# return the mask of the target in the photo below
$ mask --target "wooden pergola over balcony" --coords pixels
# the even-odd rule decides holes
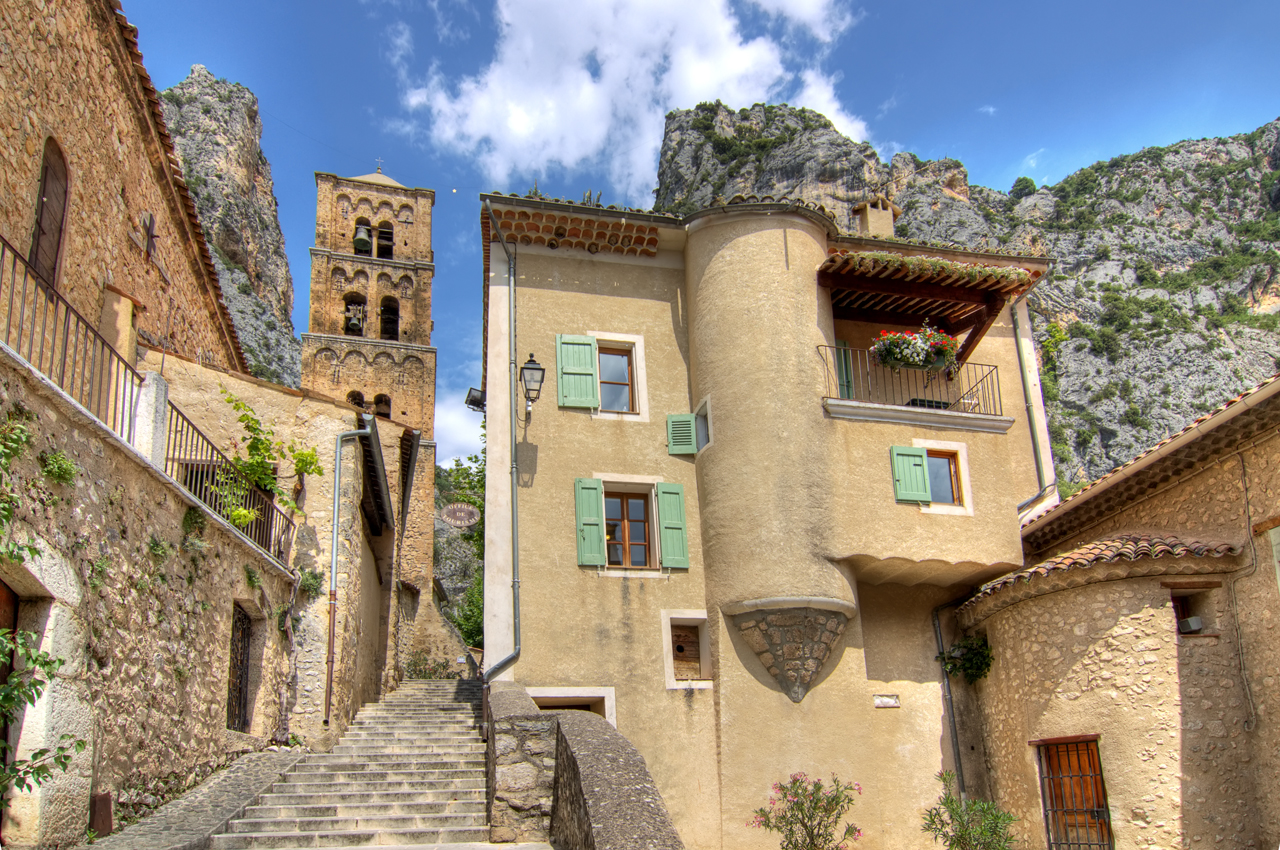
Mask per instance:
[[[1047,260],[941,249],[925,246],[888,244],[875,240],[849,240],[848,248],[838,244],[817,271],[817,284],[831,291],[834,318],[891,327],[919,328],[924,322],[953,335],[968,332],[957,357],[963,364],[1007,304],[1028,291],[1047,270]]]

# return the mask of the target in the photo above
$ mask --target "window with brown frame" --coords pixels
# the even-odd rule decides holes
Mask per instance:
[[[1111,850],[1114,846],[1110,825],[1110,817],[1096,734],[1075,737],[1031,741],[1037,748],[1045,824],[1049,850]]]
[[[634,387],[631,350],[627,349],[613,349],[599,348],[600,410],[614,412],[635,412]]]
[[[605,510],[605,535],[608,566],[648,568],[654,566],[650,552],[648,495],[605,492],[604,496]]]
[[[963,501],[959,473],[959,459],[957,453],[934,450],[928,450],[927,455],[927,469],[932,503],[962,505]]]
[[[67,166],[60,148],[50,137],[45,144],[30,261],[37,274],[50,285],[54,285],[66,209],[68,181]]]

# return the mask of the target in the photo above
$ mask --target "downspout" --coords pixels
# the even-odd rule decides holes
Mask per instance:
[[[335,440],[335,475],[333,505],[328,627],[327,665],[325,696],[325,708],[323,725],[328,728],[330,721],[335,656],[337,589],[336,575],[339,535],[340,499],[342,476],[342,445],[344,441],[370,434],[370,428],[345,431],[338,434]]]
[[[487,668],[482,679],[486,685],[518,659],[521,652],[521,638],[518,515],[518,473],[516,457],[517,445],[517,426],[516,421],[518,406],[515,316],[515,294],[516,276],[515,259],[502,236],[489,200],[484,202],[491,225],[506,256],[508,265],[508,328],[510,407],[511,502],[513,641],[512,653]]]
[[[1021,330],[1017,307],[1029,296],[1029,291],[1015,300],[1010,309],[1015,339],[1015,348],[1020,371],[1020,377],[1023,390],[1026,415],[1029,427],[1039,491],[1028,499],[1017,505],[1016,511],[1020,514],[1027,508],[1045,496],[1057,486],[1056,476],[1047,484],[1042,467],[1042,453],[1034,416],[1034,404],[1028,379],[1025,361],[1020,342],[1020,334]],[[1050,277],[1056,267],[1056,261],[1052,261],[1045,277]]]
[[[950,677],[945,668],[945,647],[940,623],[939,612],[946,608],[957,606],[969,597],[965,596],[937,606],[932,610],[932,622],[936,640],[939,662],[942,666],[942,686],[949,723],[952,748],[959,793],[962,800],[966,798],[966,789],[952,692],[950,684]]]

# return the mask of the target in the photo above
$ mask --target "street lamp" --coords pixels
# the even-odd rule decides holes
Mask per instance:
[[[528,361],[521,366],[520,373],[520,381],[524,386],[524,396],[526,400],[526,420],[531,413],[532,404],[538,400],[545,373],[545,369],[534,359],[534,355],[531,353]]]

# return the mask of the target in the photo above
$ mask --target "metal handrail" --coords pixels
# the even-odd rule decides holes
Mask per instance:
[[[188,418],[170,402],[167,420],[165,472],[204,504],[237,527],[252,541],[280,562],[285,562],[295,527],[292,515],[274,503],[273,497],[261,489]]]
[[[830,346],[817,346],[826,372],[826,397],[878,404],[993,415],[1003,415],[997,366],[962,362],[949,372],[902,367],[896,370],[879,364],[869,350]]]
[[[32,268],[16,248],[0,236],[0,309],[5,311],[2,340],[34,369],[49,379],[120,437],[131,443],[133,439],[135,414],[142,382],[142,375],[119,354],[88,320]]]

